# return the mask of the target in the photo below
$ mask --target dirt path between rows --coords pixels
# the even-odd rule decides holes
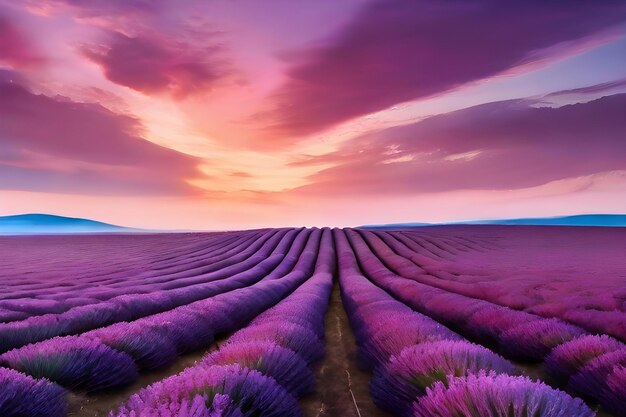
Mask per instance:
[[[347,316],[343,308],[337,284],[335,283],[325,321],[325,358],[315,367],[316,379],[315,390],[300,400],[303,417],[390,417],[373,405],[367,388],[371,374],[357,368],[355,340],[350,328]],[[216,349],[218,344],[213,344],[209,349],[191,353],[181,357],[171,366],[163,370],[141,373],[139,379],[132,385],[123,389],[98,393],[93,395],[70,393],[68,417],[107,417],[110,411],[115,409],[133,394],[154,382],[175,374],[192,365],[208,351]],[[219,340],[220,344],[226,338]]]
[[[180,357],[173,365],[165,369],[151,372],[141,372],[137,381],[131,385],[122,389],[96,393],[92,395],[70,392],[68,398],[69,405],[68,410],[68,417],[108,417],[110,410],[116,410],[118,406],[132,395],[141,389],[157,381],[177,373],[190,366],[203,357],[206,351],[198,351]],[[208,350],[214,350],[217,345],[213,344]]]
[[[356,358],[356,346],[354,337],[349,325],[348,318],[342,304],[338,284],[335,283],[325,321],[325,343],[326,353],[325,357],[316,369],[316,384],[314,392],[301,399],[300,403],[302,408],[303,417],[390,417],[391,415],[377,408],[373,403],[369,394],[368,385],[371,374],[358,368]]]

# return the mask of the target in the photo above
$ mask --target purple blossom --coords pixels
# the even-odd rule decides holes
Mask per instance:
[[[1,363],[37,378],[46,378],[69,388],[90,391],[96,391],[131,384],[138,376],[138,370],[132,358],[126,354],[115,350],[96,340],[83,337],[67,336],[69,337],[58,337],[10,351],[0,356]]]
[[[545,362],[547,368],[551,375],[557,380],[562,383],[567,383],[570,377],[590,361],[606,353],[622,349],[626,349],[626,345],[617,340],[605,335],[587,335],[569,341],[558,346],[546,357]]]
[[[324,353],[324,347],[322,342],[313,331],[308,328],[298,324],[288,322],[276,321],[264,321],[258,324],[253,324],[237,332],[227,340],[230,343],[234,343],[254,341],[260,341],[273,342],[279,345],[290,349],[297,353],[309,364],[310,364],[322,358]]]
[[[392,356],[387,363],[377,368],[370,384],[370,391],[376,405],[382,408],[399,415],[410,415],[411,406],[416,397],[424,395],[427,388],[437,381],[441,381],[446,385],[449,378],[465,376],[483,370],[512,374],[516,373],[515,367],[508,361],[484,347],[463,341],[439,341],[410,346],[404,349],[397,355]]]
[[[365,318],[366,331],[369,337],[361,337],[361,343],[360,358],[366,367],[375,368],[378,364],[385,363],[391,356],[399,353],[408,346],[426,342],[442,340],[461,340],[460,336],[435,322],[429,320],[425,321],[417,314],[408,317],[402,314],[398,315],[382,311],[378,314],[382,317],[378,322],[374,315],[369,320]]]
[[[220,394],[216,394],[210,406],[208,417],[243,417],[243,414],[239,408],[234,405],[232,400],[229,395]],[[206,400],[202,397],[205,402],[206,404]],[[196,396],[197,399],[200,396]]]
[[[33,417],[65,417],[67,405],[66,404],[65,392],[61,387],[44,379],[37,380],[22,373],[10,369],[0,368],[0,414],[4,417],[18,417],[22,416]]]
[[[584,330],[576,326],[568,324],[558,319],[543,319],[520,324],[511,328],[500,335],[500,347],[505,354],[517,359],[530,360],[541,360],[555,347],[585,334]]]
[[[211,353],[201,360],[204,366],[238,364],[249,369],[256,369],[265,375],[273,378],[295,396],[298,397],[311,390],[314,380],[312,372],[307,366],[306,362],[293,351],[271,342],[261,342],[255,341],[233,343],[229,343],[221,347],[218,351]]]
[[[626,349],[621,349],[616,351],[606,353],[588,362],[575,374],[569,380],[569,388],[578,393],[584,396],[600,400],[607,389],[607,380],[609,375],[617,368],[621,366],[626,366]]]
[[[214,339],[214,335],[212,329],[206,325],[204,319],[201,314],[192,314],[180,309],[176,309],[171,311],[147,317],[138,321],[138,325],[155,328],[164,333],[166,338],[170,340],[175,346],[178,354],[186,353],[210,345]]]
[[[321,312],[316,311],[312,312],[311,309],[302,306],[296,302],[290,302],[283,306],[279,304],[278,308],[274,308],[265,312],[256,318],[251,324],[260,324],[273,321],[287,322],[297,324],[308,328],[316,334],[318,338],[324,337],[324,327],[323,320],[325,309]]]
[[[230,417],[242,417],[243,415],[238,407],[234,405],[232,400],[228,395],[220,394],[216,394],[210,405],[206,394],[203,395],[197,394],[190,399],[184,398],[179,403],[173,404],[161,404],[155,409],[144,409],[137,412],[130,412],[135,417]]]
[[[586,406],[582,400],[574,398],[563,392],[552,388],[540,382],[535,382],[525,377],[503,375],[481,372],[477,375],[449,379],[447,386],[442,382],[435,383],[432,387],[427,389],[427,395],[414,402],[413,417],[448,417],[452,416],[479,417],[594,417],[595,413]]]
[[[478,310],[473,313],[470,317],[466,326],[465,326],[468,333],[472,338],[483,343],[495,343],[498,339],[500,334],[515,326],[533,321],[540,320],[540,316],[499,306],[492,306]]]
[[[165,332],[155,327],[141,326],[136,323],[124,323],[119,323],[83,334],[83,336],[96,339],[116,350],[126,353],[131,356],[139,368],[143,370],[149,370],[163,368],[173,363],[177,356],[176,348],[172,341],[167,337]]]
[[[209,410],[218,394],[228,395],[232,401],[231,405],[226,408],[238,408],[242,414],[237,414],[233,412],[232,416],[243,417],[261,416],[274,417],[300,417],[300,412],[297,402],[294,397],[290,394],[273,379],[265,376],[256,370],[250,370],[237,364],[233,365],[189,368],[179,374],[157,382],[133,395],[117,412],[112,412],[109,417],[139,417],[159,415],[158,410],[165,409],[169,410],[171,416],[178,416],[184,401],[188,401],[198,395],[204,396]],[[212,410],[216,412],[222,407],[223,397],[218,397],[219,404]],[[231,415],[224,413],[225,417]]]
[[[603,407],[609,411],[617,415],[623,414],[626,410],[626,365],[621,364],[614,367],[612,371],[608,376],[606,380],[606,389],[601,393],[600,402]]]

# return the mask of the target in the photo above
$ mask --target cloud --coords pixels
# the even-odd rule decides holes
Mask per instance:
[[[13,83],[0,83],[0,188],[29,190],[104,193],[190,194],[195,191],[185,180],[198,176],[197,159],[150,142],[142,138],[143,131],[141,123],[133,117],[114,113],[99,105],[75,102],[60,96],[52,97],[35,94],[23,86]]]
[[[42,12],[46,15],[65,12],[72,9],[79,18],[100,18],[104,16],[111,17],[125,18],[129,15],[136,16],[143,16],[158,13],[162,8],[164,0],[44,0],[27,0],[26,3],[28,9],[34,12]]]
[[[626,169],[626,120],[623,116],[623,110],[626,106],[626,94],[617,94],[592,101],[555,108],[547,107],[537,108],[532,101],[516,100],[489,103],[430,118],[410,125],[386,129],[350,140],[334,153],[310,158],[310,165],[332,162],[333,166],[309,177],[311,183],[299,189],[300,193],[324,195],[340,195],[411,194],[460,190],[500,190],[519,189],[541,185],[556,180]],[[307,163],[303,160],[299,160],[299,166]]]
[[[238,171],[230,173],[230,176],[238,178],[251,178],[253,177],[250,173],[241,171]]]
[[[158,11],[163,1],[161,0],[62,0],[58,2],[84,10],[86,13],[94,15],[106,13],[117,14],[115,13],[134,11],[142,13],[152,13]]]
[[[87,57],[101,66],[108,80],[123,85],[146,94],[167,93],[179,98],[183,98],[191,94],[208,89],[223,76],[222,62],[214,58],[218,47],[208,47],[198,48],[188,43],[145,33],[137,36],[128,36],[118,32],[109,34],[109,43],[102,47],[86,47],[83,52]]]
[[[319,47],[299,52],[292,60],[285,84],[275,92],[273,109],[263,115],[268,121],[270,131],[282,133],[275,138],[285,137],[285,145],[295,137],[318,132],[344,121],[387,108],[395,104],[448,91],[469,82],[485,79],[515,67],[545,58],[540,52],[551,48],[552,53],[559,53],[558,45],[586,37],[626,20],[626,2],[615,0],[596,2],[574,0],[566,3],[537,0],[500,1],[496,0],[455,1],[405,0],[377,0],[365,7],[346,28]]]
[[[626,79],[621,79],[608,82],[591,85],[583,87],[553,92],[545,96],[547,98],[551,97],[555,97],[567,95],[575,95],[598,94],[607,93],[613,90],[619,89],[626,86]]]
[[[37,67],[43,64],[45,61],[41,55],[37,51],[37,49],[28,38],[26,34],[16,25],[6,17],[0,15],[0,64],[8,65],[14,68],[24,68]]]

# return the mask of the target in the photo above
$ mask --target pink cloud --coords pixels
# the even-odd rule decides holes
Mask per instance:
[[[90,47],[85,49],[84,53],[87,57],[100,65],[109,80],[118,84],[123,85],[146,94],[167,93],[179,98],[210,88],[213,84],[223,76],[222,62],[215,58],[216,47],[197,48],[187,43],[166,37],[144,34],[132,37],[119,33],[112,33],[110,37],[110,42],[103,48]]]
[[[160,146],[143,139],[143,129],[141,123],[133,117],[114,113],[97,104],[75,102],[60,96],[54,97],[34,94],[24,87],[13,83],[1,83],[0,91],[0,188],[68,192],[178,194],[195,192],[184,180],[198,176],[196,168],[199,161],[194,158]]]
[[[320,171],[309,178],[312,183],[301,188],[300,192],[321,195],[343,194],[347,195],[406,194],[462,190],[500,190],[519,189],[541,185],[556,180],[626,169],[626,119],[622,116],[626,103],[626,94],[616,94],[589,102],[554,108],[536,108],[531,101],[517,100],[490,103],[430,118],[414,124],[391,128],[359,137],[345,143],[340,150],[327,156],[310,158],[309,164],[334,163],[334,167]],[[300,160],[297,165],[305,165],[308,161]]]
[[[139,16],[158,13],[161,9],[163,2],[162,0],[37,0],[33,2],[26,1],[28,7],[34,10],[43,10],[53,13],[64,12],[68,10],[74,10],[77,16],[83,18],[109,16],[124,17],[130,15]]]
[[[546,97],[555,97],[567,95],[576,95],[599,94],[604,94],[609,93],[614,90],[619,89],[626,86],[626,78],[618,80],[576,88],[565,90],[556,91],[546,95]]]
[[[288,80],[274,95],[274,107],[267,116],[270,131],[281,133],[272,136],[287,143],[295,136],[311,134],[352,118],[387,108],[395,104],[448,91],[469,82],[483,79],[540,58],[538,51],[553,48],[552,52],[557,53],[556,45],[586,37],[626,20],[626,4],[620,1],[592,2],[577,0],[568,2],[566,8],[561,2],[479,0],[475,2],[410,0],[377,0],[365,7],[345,29],[326,41],[323,46],[299,52],[287,74]]]
[[[37,49],[28,38],[26,34],[11,21],[7,17],[0,16],[0,64],[4,63],[14,68],[22,68],[37,67],[44,63],[44,59],[37,51]]]
[[[62,2],[89,12],[89,14],[116,13],[133,11],[142,12],[154,12],[158,10],[162,2],[161,0],[79,0],[60,0]]]

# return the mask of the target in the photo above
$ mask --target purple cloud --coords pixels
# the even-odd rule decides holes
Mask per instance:
[[[554,108],[536,108],[533,102],[518,100],[490,103],[430,118],[412,125],[390,128],[350,140],[336,153],[310,159],[309,164],[328,162],[336,165],[310,177],[312,184],[302,187],[301,192],[320,194],[337,193],[353,194],[434,192],[467,189],[497,190],[516,189],[541,185],[551,181],[617,170],[626,170],[626,119],[623,112],[626,107],[626,94],[616,94],[589,102]],[[300,160],[296,164],[303,165],[308,162]]]
[[[86,48],[84,52],[87,57],[100,65],[109,80],[118,84],[123,85],[146,94],[167,93],[179,98],[185,97],[192,93],[205,90],[211,87],[213,83],[223,76],[221,62],[214,58],[217,47],[210,47],[198,48],[184,42],[145,34],[133,37],[118,33],[112,33],[110,42],[104,49]]]
[[[136,193],[190,193],[194,190],[184,181],[199,175],[195,168],[199,162],[194,158],[157,145],[142,138],[143,131],[141,123],[133,117],[114,113],[97,104],[80,103],[61,97],[52,97],[34,94],[21,85],[3,82],[0,86],[0,187],[6,189],[18,189],[75,192]]]
[[[81,17],[117,16],[130,14],[135,15],[142,15],[156,13],[160,10],[163,3],[163,0],[51,0],[47,6],[58,7],[70,7],[76,9]]]
[[[588,36],[626,20],[626,2],[615,0],[596,2],[574,0],[566,3],[535,0],[500,1],[496,0],[455,1],[403,0],[377,0],[365,7],[347,27],[321,47],[301,52],[288,73],[288,81],[274,94],[275,108],[269,112],[270,129],[293,136],[311,134],[355,117],[384,109],[398,103],[444,92],[469,82],[492,76],[514,67],[540,59],[537,51]]]
[[[6,64],[14,68],[22,68],[38,66],[42,64],[45,60],[36,52],[36,48],[32,44],[23,31],[7,18],[0,15],[0,64]]]
[[[555,97],[567,95],[577,95],[596,94],[607,93],[622,87],[626,87],[626,79],[620,79],[622,80],[617,80],[583,87],[565,90],[556,91],[545,96],[548,97]]]

